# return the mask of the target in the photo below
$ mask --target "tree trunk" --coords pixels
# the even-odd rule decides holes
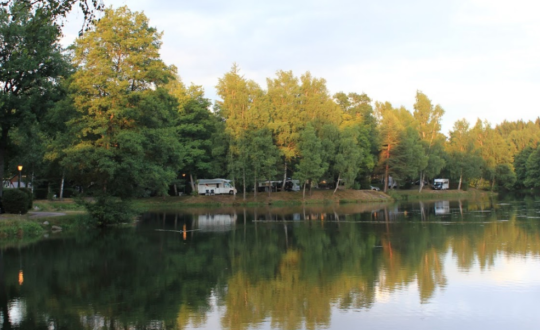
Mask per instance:
[[[385,171],[384,184],[384,188],[383,190],[386,194],[388,187],[389,167],[390,147],[391,149],[390,145],[388,145],[387,149],[386,162]]]
[[[303,190],[303,200],[305,200],[305,195],[306,181],[304,181]]]
[[[32,166],[31,179],[31,191],[33,195],[34,192],[34,170]]]
[[[178,196],[178,192],[177,185],[175,184],[173,184],[173,187],[175,196]]]
[[[458,191],[459,191],[461,190],[462,180],[463,175],[461,170],[460,174],[458,186]]]
[[[419,190],[419,192],[421,192],[423,188],[424,184],[425,173],[423,171],[421,172],[420,173]]]
[[[336,181],[336,186],[334,190],[333,194],[334,196],[338,188],[340,180],[340,174],[342,173],[339,173],[338,176],[337,183]]]
[[[285,158],[284,165],[284,173],[282,185],[282,191],[285,191],[285,187],[287,178],[287,162]]]
[[[59,197],[60,201],[63,201],[64,181],[65,183],[65,168],[62,173],[61,185],[60,188]]]
[[[312,196],[312,179],[310,179],[308,180],[309,188],[309,196]]]
[[[257,170],[255,170],[254,173],[254,197],[256,200],[258,188],[257,181]]]
[[[1,198],[3,194],[4,182],[4,180],[5,156],[5,152],[7,148],[7,140],[8,136],[7,135],[8,131],[6,127],[2,127],[2,131],[0,137],[0,182],[1,180],[0,189],[0,196]]]
[[[190,174],[190,182],[192,190],[192,192],[195,191],[195,187],[193,177],[191,173]]]
[[[243,199],[245,202],[246,198],[246,182],[245,169],[243,166],[242,170],[243,180]]]

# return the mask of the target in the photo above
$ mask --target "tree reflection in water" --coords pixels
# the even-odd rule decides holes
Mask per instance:
[[[319,207],[205,210],[147,214],[135,228],[80,234],[75,237],[54,238],[27,246],[3,248],[0,255],[0,297],[2,329],[183,329],[187,327],[206,327],[210,313],[220,313],[220,327],[231,329],[246,329],[267,322],[274,328],[287,329],[330,327],[332,308],[370,310],[381,294],[392,294],[413,284],[417,284],[420,303],[429,303],[438,289],[443,290],[451,280],[445,275],[444,260],[450,256],[462,270],[469,270],[476,265],[485,270],[493,266],[498,256],[517,257],[540,256],[540,233],[536,210],[522,203],[509,203],[452,201],[447,204],[420,203],[385,206],[347,205],[340,207]],[[24,271],[24,282],[19,285],[20,271]]]

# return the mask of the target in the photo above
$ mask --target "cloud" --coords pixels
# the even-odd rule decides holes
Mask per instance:
[[[422,90],[436,103],[441,104],[446,110],[443,126],[445,130],[450,129],[456,120],[464,117],[473,122],[479,117],[495,123],[505,120],[534,119],[535,95],[540,86],[540,46],[537,41],[540,36],[540,21],[536,18],[539,7],[534,1],[519,0],[512,2],[497,0],[458,0],[439,2],[424,0],[399,1],[395,0],[372,1],[278,0],[271,2],[201,0],[188,2],[111,0],[107,2],[115,7],[126,4],[133,10],[146,12],[151,24],[164,31],[162,57],[167,63],[176,65],[184,81],[203,85],[209,98],[216,99],[215,84],[234,62],[239,64],[246,77],[266,87],[266,77],[273,77],[276,70],[292,70],[297,76],[309,70],[314,76],[326,78],[330,92],[365,92],[376,100],[387,100],[412,110],[416,90]],[[72,40],[78,29],[66,29],[66,37]]]

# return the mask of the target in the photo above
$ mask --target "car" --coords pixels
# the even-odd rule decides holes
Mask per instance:
[[[380,188],[374,186],[370,186],[370,188],[371,190],[380,191]]]

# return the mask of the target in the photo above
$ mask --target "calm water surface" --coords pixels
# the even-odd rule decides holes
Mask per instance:
[[[0,329],[343,329],[470,329],[479,328],[502,329],[537,329],[540,319],[540,201],[529,197],[521,200],[488,201],[449,201],[383,205],[347,205],[339,207],[242,208],[196,209],[145,214],[135,228],[100,232],[90,231],[75,237],[53,236],[37,243],[2,247],[0,255]]]

